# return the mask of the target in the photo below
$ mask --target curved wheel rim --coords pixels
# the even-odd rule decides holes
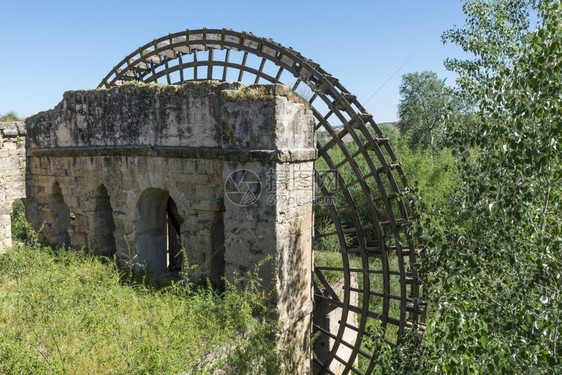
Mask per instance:
[[[403,172],[389,143],[373,119],[354,96],[316,63],[304,57],[298,52],[269,39],[225,29],[185,30],[159,38],[137,49],[116,65],[102,81],[98,87],[111,87],[130,81],[176,84],[197,80],[231,80],[257,84],[261,81],[285,84],[296,91],[305,86],[311,96],[308,100],[312,108],[316,122],[316,131],[328,133],[327,141],[317,143],[319,158],[329,168],[328,173],[337,181],[336,188],[331,190],[326,181],[327,174],[315,167],[317,190],[324,199],[334,230],[323,233],[314,233],[317,239],[337,238],[342,267],[315,265],[315,314],[319,313],[318,306],[337,312],[340,324],[333,332],[316,323],[313,329],[331,343],[329,353],[321,360],[315,355],[315,371],[332,373],[333,363],[341,364],[344,373],[372,373],[378,353],[371,343],[382,339],[393,345],[409,326],[423,331],[425,316],[425,305],[419,303],[420,280],[413,266],[418,260],[419,252],[407,228],[408,221],[407,187]],[[343,295],[337,293],[324,275],[329,272],[340,274],[343,281]],[[333,160],[335,151],[343,156],[343,160]],[[240,61],[236,62],[232,54],[237,54]],[[343,199],[343,205],[333,198]],[[356,318],[348,323],[351,314]],[[352,138],[350,143],[343,137]]]

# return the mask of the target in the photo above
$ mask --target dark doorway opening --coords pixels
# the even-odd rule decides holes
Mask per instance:
[[[48,209],[43,218],[45,225],[43,232],[44,232],[48,242],[59,245],[64,245],[69,246],[71,242],[70,236],[68,230],[72,220],[70,209],[66,204],[58,181],[55,181],[49,195],[47,195],[47,202]],[[43,240],[40,235],[40,240]]]
[[[105,255],[111,255],[115,253],[116,249],[114,233],[116,227],[113,218],[113,211],[107,190],[103,184],[98,187],[95,202],[93,227],[93,232],[91,248],[98,254]]]
[[[135,262],[145,266],[149,270],[157,274],[162,275],[173,273],[177,274],[181,271],[183,264],[183,259],[181,239],[181,226],[184,220],[179,214],[174,200],[169,196],[169,192],[161,189],[150,188],[144,191],[141,195],[137,204],[137,215],[138,223],[136,241],[136,257]]]
[[[181,243],[181,224],[183,221],[179,215],[175,203],[171,197],[168,200],[166,209],[167,223],[167,234],[168,238],[167,247],[167,265],[169,271],[175,274],[179,274],[183,265],[183,255]]]

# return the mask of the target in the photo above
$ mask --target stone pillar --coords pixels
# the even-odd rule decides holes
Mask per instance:
[[[249,149],[250,154],[262,154],[263,161],[226,161],[223,173],[225,181],[224,218],[225,240],[225,277],[231,282],[262,262],[259,272],[264,290],[271,292],[274,316],[279,322],[279,348],[288,349],[294,362],[285,364],[282,373],[308,374],[310,369],[310,338],[312,323],[313,294],[312,289],[312,247],[314,183],[313,160],[315,159],[313,117],[305,104],[293,105],[290,97],[278,95],[281,88],[275,87],[275,99],[263,104],[255,116],[250,112],[260,106],[245,107],[250,110],[246,123],[228,121],[229,108],[235,109],[235,103],[230,107],[227,102],[222,113],[226,124],[234,124],[231,128],[232,139]]]
[[[11,223],[12,205],[15,200],[21,198],[25,198],[25,144],[26,130],[24,122],[0,122],[0,252],[2,252],[8,247],[12,245],[11,230]]]

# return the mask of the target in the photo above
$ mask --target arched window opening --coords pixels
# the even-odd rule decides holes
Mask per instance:
[[[70,236],[68,230],[71,223],[71,213],[69,208],[65,202],[61,189],[58,182],[55,182],[50,193],[47,198],[48,204],[48,211],[45,220],[46,224],[44,230],[45,237],[47,237],[48,241],[56,244],[69,246],[71,243]]]
[[[183,262],[183,256],[181,250],[181,225],[184,221],[179,214],[175,203],[166,190],[152,188],[144,191],[139,199],[137,206],[137,215],[138,223],[136,241],[136,262],[145,266],[149,270],[160,275],[180,272]]]
[[[97,191],[95,202],[93,221],[93,230],[91,248],[95,253],[103,255],[111,255],[115,253],[116,249],[114,233],[116,227],[113,218],[113,211],[107,190],[103,184],[101,184]]]

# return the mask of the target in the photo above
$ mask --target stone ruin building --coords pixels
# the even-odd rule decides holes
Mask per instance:
[[[307,104],[282,85],[246,87],[240,84],[203,82],[176,86],[140,85],[135,84],[109,89],[66,92],[61,103],[52,110],[40,113],[26,120],[27,129],[21,124],[4,124],[1,164],[3,168],[3,207],[11,207],[10,200],[25,196],[26,215],[42,242],[69,246],[99,254],[116,255],[122,262],[141,265],[158,274],[177,273],[184,265],[180,249],[184,248],[190,265],[196,265],[189,275],[196,279],[203,277],[218,281],[223,277],[231,281],[265,260],[269,259],[261,268],[264,289],[272,290],[277,319],[283,322],[286,340],[300,343],[301,355],[308,356],[312,306],[312,240],[313,165],[316,155],[312,114]],[[9,211],[4,209],[2,220],[4,243],[9,245]],[[289,203],[288,196],[297,203]]]

